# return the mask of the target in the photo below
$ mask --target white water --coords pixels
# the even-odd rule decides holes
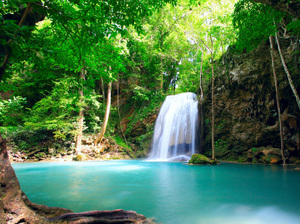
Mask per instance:
[[[190,159],[191,155],[195,153],[196,145],[196,135],[198,119],[198,102],[195,93],[188,92],[175,95],[167,96],[161,108],[155,124],[152,150],[149,159],[154,160],[165,161],[169,160],[186,161]]]

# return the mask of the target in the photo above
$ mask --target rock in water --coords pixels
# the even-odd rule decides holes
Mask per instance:
[[[204,155],[200,154],[193,154],[191,158],[188,163],[190,164],[199,165],[206,165],[204,164],[212,165],[216,165],[218,161],[210,159]]]

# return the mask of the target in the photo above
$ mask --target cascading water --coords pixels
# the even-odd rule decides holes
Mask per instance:
[[[161,108],[157,119],[155,124],[152,149],[149,159],[154,160],[160,160],[164,161],[169,160],[173,160],[186,161],[190,159],[191,155],[195,153],[196,145],[196,135],[198,119],[198,102],[195,93],[188,92],[183,94],[173,95],[167,96]]]

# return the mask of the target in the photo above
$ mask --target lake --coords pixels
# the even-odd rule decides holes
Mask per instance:
[[[281,166],[232,164],[226,163],[215,166],[191,166],[184,163],[168,162],[152,162],[140,160],[116,161],[32,163],[13,164],[14,168],[23,190],[32,202],[49,206],[55,206],[67,208],[77,212],[92,210],[111,210],[116,209],[133,210],[149,218],[154,217],[157,222],[168,224],[267,224],[300,224],[300,171],[292,170],[283,170]]]

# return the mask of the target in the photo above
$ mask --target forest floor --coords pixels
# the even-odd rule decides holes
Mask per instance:
[[[98,146],[94,146],[92,141],[88,139],[84,139],[82,142],[81,153],[75,152],[75,148],[72,144],[68,149],[67,147],[61,148],[50,146],[46,148],[41,148],[31,149],[26,151],[16,150],[13,144],[8,144],[8,152],[11,162],[51,162],[86,161],[119,160],[126,160],[131,159],[142,158],[146,156],[144,152],[141,153],[133,147],[126,147],[118,144],[114,139],[110,138],[103,138],[102,142]]]

